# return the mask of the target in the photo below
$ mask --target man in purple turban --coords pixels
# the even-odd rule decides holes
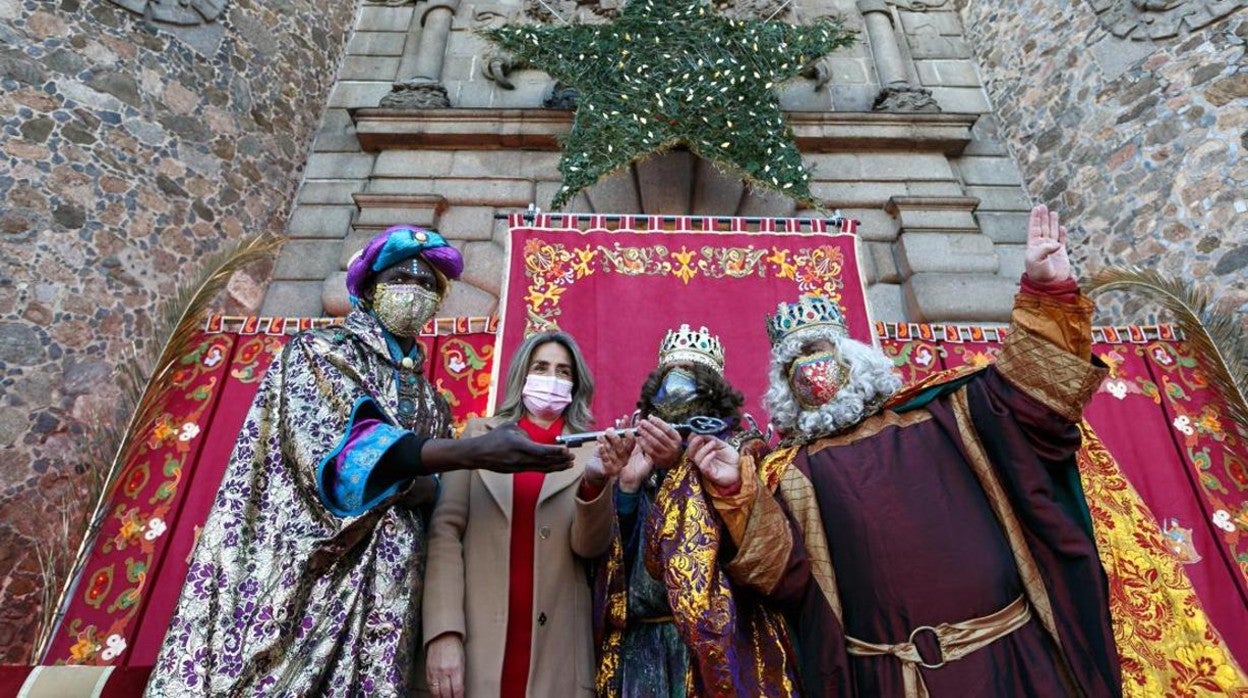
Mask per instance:
[[[517,428],[500,428],[474,439],[450,439],[450,407],[423,375],[424,356],[414,338],[433,316],[462,267],[462,256],[435,231],[396,225],[373,239],[349,265],[347,284],[355,308],[343,325],[308,331],[293,337],[265,376],[244,425],[201,538],[147,690],[148,696],[397,696],[410,694],[417,675],[427,507],[432,503],[438,473],[470,467],[504,472],[565,470],[573,460],[566,447],[536,445]]]

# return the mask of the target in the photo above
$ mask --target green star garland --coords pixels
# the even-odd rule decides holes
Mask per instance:
[[[581,92],[572,129],[564,141],[560,168],[564,181],[551,206],[559,209],[578,192],[632,162],[683,144],[701,157],[742,174],[752,185],[772,189],[807,204],[815,204],[809,186],[810,179],[772,88],[799,74],[806,65],[834,50],[852,44],[854,35],[834,19],[800,27],[782,22],[733,20],[715,14],[707,4],[694,0],[631,0],[616,21],[607,24],[558,26],[504,26],[483,33],[490,41]]]

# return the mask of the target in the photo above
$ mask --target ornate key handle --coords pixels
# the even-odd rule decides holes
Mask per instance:
[[[698,415],[689,418],[685,423],[670,425],[683,436],[691,434],[717,434],[728,428],[728,423],[721,419],[707,416]],[[560,435],[556,437],[556,443],[574,448],[593,441],[607,432],[603,431],[584,432]],[[616,430],[617,435],[636,434],[636,427]]]

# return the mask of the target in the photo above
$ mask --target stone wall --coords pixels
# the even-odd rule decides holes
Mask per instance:
[[[1004,133],[1018,158],[1031,194],[1065,212],[1077,225],[1073,244],[1074,260],[1084,273],[1106,264],[1133,264],[1157,270],[1173,278],[1201,282],[1220,296],[1220,308],[1240,313],[1248,324],[1248,71],[1245,41],[1248,37],[1248,3],[1206,0],[1154,3],[1156,10],[1125,0],[1092,3],[1086,0],[960,0],[960,9]],[[1143,321],[1150,317],[1147,300],[1118,298],[1106,304],[1107,319]]]
[[[293,240],[279,261],[261,312],[276,315],[342,314],[348,311],[342,273],[351,255],[374,233],[398,221],[435,225],[466,253],[467,273],[442,311],[449,314],[485,315],[498,307],[506,228],[494,214],[549,204],[558,186],[556,136],[568,128],[570,112],[542,107],[554,89],[551,78],[541,71],[512,67],[472,30],[504,22],[537,21],[551,9],[587,21],[607,21],[620,3],[522,0],[437,1],[403,5],[365,3],[318,133],[288,230]],[[808,0],[786,6],[777,16],[791,22],[834,13],[860,33],[860,43],[823,60],[821,79],[797,79],[780,90],[781,105],[791,114],[807,162],[814,170],[813,192],[829,206],[861,220],[870,297],[876,316],[888,320],[1000,321],[1006,317],[1021,268],[1027,200],[1020,175],[998,132],[953,0]],[[806,215],[785,199],[742,192],[740,182],[720,175],[682,152],[647,161],[591,189],[567,206],[572,211],[731,215]],[[785,3],[725,0],[716,7],[768,17]],[[412,110],[391,109],[395,81],[422,88]],[[888,86],[910,99],[877,107],[877,98]],[[943,114],[913,113],[928,106],[914,88],[925,89]]]
[[[82,507],[77,469],[100,465],[81,462],[82,423],[116,400],[112,371],[131,346],[150,337],[154,307],[196,270],[202,256],[245,234],[283,231],[310,140],[340,61],[354,14],[353,4],[310,1],[206,0],[192,4],[138,0],[0,0],[0,426],[0,663],[25,662],[34,636],[40,581],[32,541],[48,539],[64,512]],[[255,309],[264,293],[261,282],[238,276],[232,285],[234,304]]]

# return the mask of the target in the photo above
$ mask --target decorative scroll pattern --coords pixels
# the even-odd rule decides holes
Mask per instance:
[[[827,222],[817,220],[626,217],[615,230],[606,229],[606,216],[591,216],[586,227],[584,217],[547,215],[527,224],[517,217],[511,221],[508,282],[502,296],[503,320],[499,351],[507,357],[528,333],[558,328],[575,336],[596,376],[595,414],[599,424],[634,410],[638,388],[655,365],[656,351],[666,331],[687,323],[694,327],[706,326],[725,346],[726,378],[746,395],[745,411],[760,417],[764,376],[758,367],[766,365],[769,352],[763,318],[781,302],[791,302],[803,294],[821,295],[840,304],[852,335],[865,342],[872,341],[854,234],[828,231]]]
[[[616,241],[610,245],[586,243],[571,245],[532,237],[523,243],[524,275],[528,282],[523,296],[527,303],[526,334],[559,326],[560,300],[566,290],[576,282],[598,272],[638,277],[649,276],[673,276],[687,286],[697,277],[712,279],[776,278],[794,282],[798,293],[822,295],[841,303],[843,299],[845,252],[835,244],[790,248],[745,246],[727,247],[706,245],[693,248],[682,244],[679,249],[658,243],[642,246],[625,246]]]

